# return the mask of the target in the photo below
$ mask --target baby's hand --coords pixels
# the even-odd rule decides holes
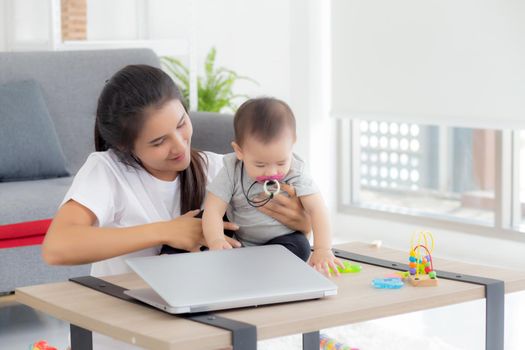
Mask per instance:
[[[318,271],[327,275],[327,276],[331,276],[330,267],[338,277],[340,274],[337,268],[337,266],[344,268],[344,266],[342,262],[334,256],[331,249],[315,249],[314,247],[314,251],[310,257],[308,263],[314,268]]]
[[[231,244],[227,241],[224,239],[217,239],[210,243],[208,247],[211,250],[216,250],[231,249],[233,248]]]

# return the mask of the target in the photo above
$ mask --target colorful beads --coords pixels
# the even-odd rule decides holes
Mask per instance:
[[[357,348],[353,348],[346,344],[338,342],[336,339],[329,337],[323,334],[320,334],[320,349],[323,350],[360,350]]]
[[[45,341],[42,340],[30,345],[29,349],[32,350],[57,350],[57,348],[50,345]]]

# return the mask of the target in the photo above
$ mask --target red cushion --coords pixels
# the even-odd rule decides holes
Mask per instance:
[[[53,219],[46,219],[44,220],[40,220],[6,225],[0,226],[0,248],[8,248],[41,244],[52,220]]]

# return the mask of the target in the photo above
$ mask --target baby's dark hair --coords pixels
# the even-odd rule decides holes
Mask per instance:
[[[252,136],[264,143],[268,143],[280,135],[287,127],[291,130],[295,139],[296,135],[296,123],[294,115],[290,107],[283,101],[275,98],[267,97],[261,97],[248,100],[239,107],[234,118],[235,142],[241,147],[247,136]]]

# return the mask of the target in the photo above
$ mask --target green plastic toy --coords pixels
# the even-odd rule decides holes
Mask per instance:
[[[360,272],[362,268],[361,265],[356,264],[346,260],[344,261],[343,262],[344,268],[337,266],[338,271],[341,273],[356,273]],[[330,268],[330,273],[333,274],[334,274],[334,272],[332,268]]]

